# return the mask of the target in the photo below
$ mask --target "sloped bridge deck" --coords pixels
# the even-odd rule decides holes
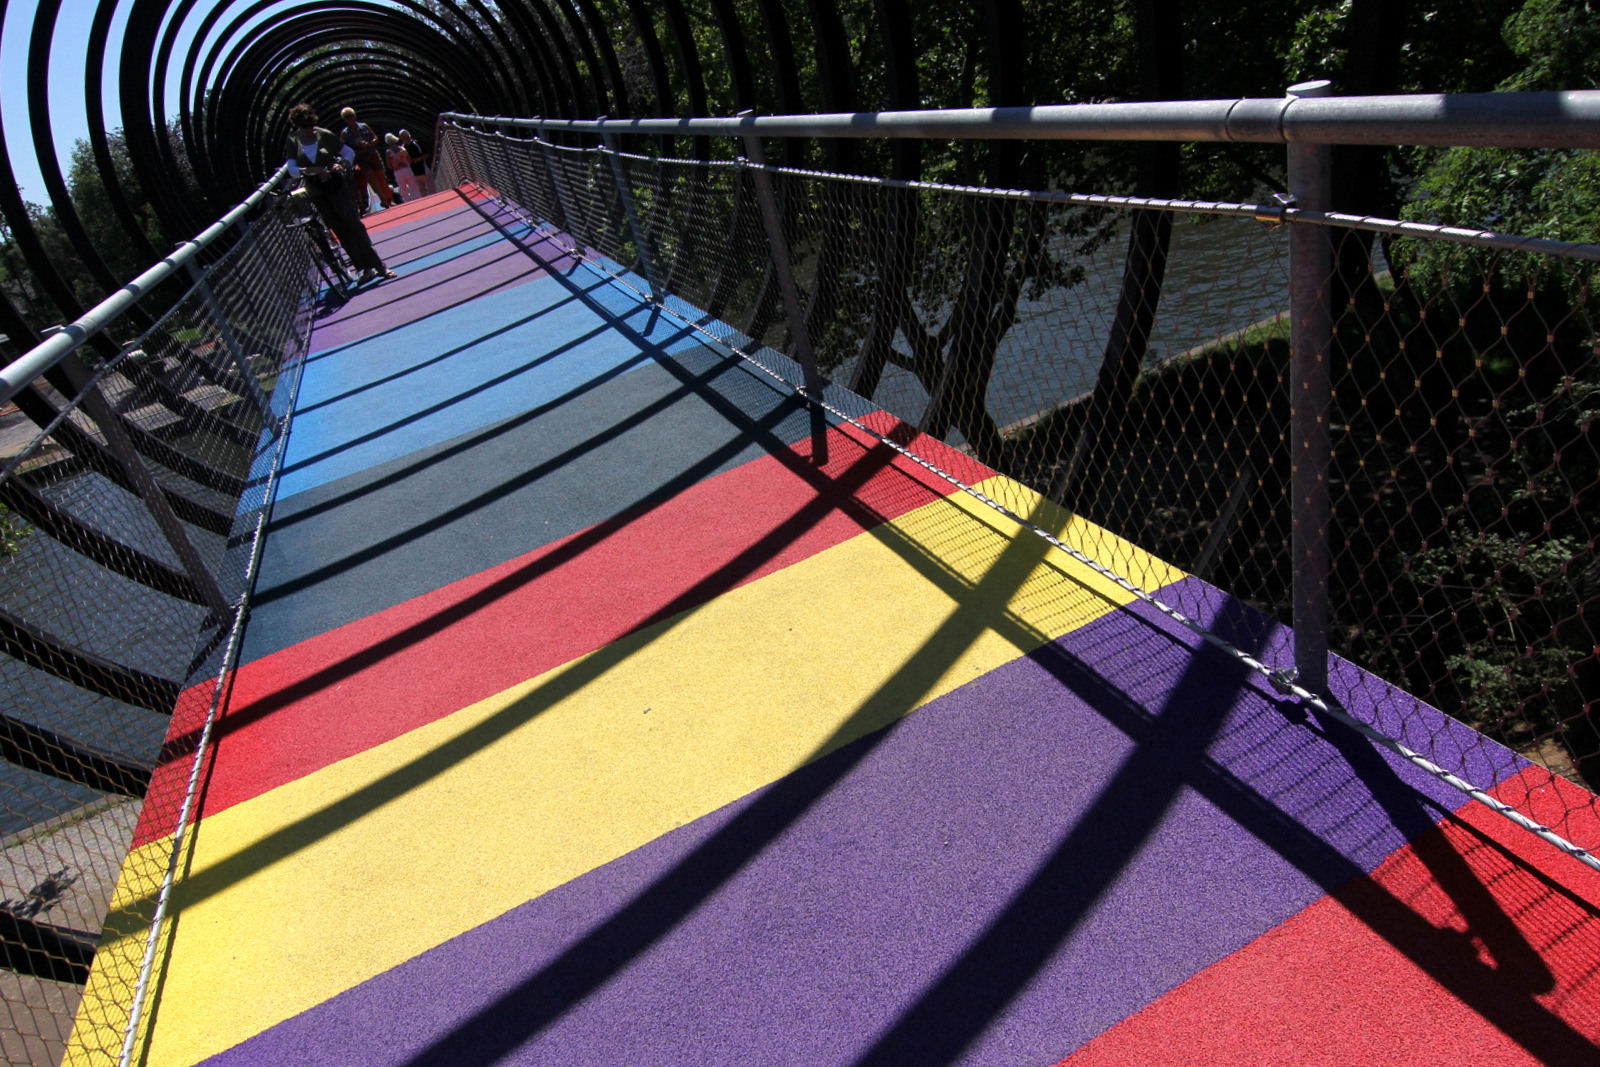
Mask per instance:
[[[302,377],[251,619],[173,900],[140,1055],[160,1065],[774,1064],[1588,1063],[1600,1034],[1600,877],[1340,727],[1309,718],[1264,682],[1088,569],[847,423],[820,425],[790,393],[470,189],[444,192],[368,220],[398,279],[364,290],[318,323]],[[1396,721],[1376,680],[1340,663],[1334,687],[1350,709],[1432,750],[1453,744],[1473,753],[1469,776],[1530,811],[1562,810],[1565,784],[1437,714]],[[1113,560],[1207,604],[1206,624],[1244,648],[1270,652],[1290,635],[1195,579],[1121,544]],[[1087,544],[1088,527],[1038,500],[1032,520]],[[921,442],[969,485],[996,477],[963,455]],[[147,814],[138,846],[162,855],[173,829]],[[157,789],[184,787],[185,758],[163,769]],[[882,411],[866,420],[880,433],[907,433]]]

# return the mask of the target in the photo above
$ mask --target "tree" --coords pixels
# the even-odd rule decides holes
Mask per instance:
[[[92,148],[88,140],[80,139],[74,143],[67,176],[74,207],[90,239],[114,275],[120,279],[131,278],[148,266],[117,218],[95,163]],[[168,242],[134,172],[123,132],[118,128],[107,135],[118,182],[150,242],[159,248]],[[174,146],[182,145],[180,139],[173,137]]]
[[[73,206],[88,237],[116,279],[129,280],[152,265],[140,253],[115,214],[95,163],[91,144],[83,138],[74,143],[66,177]],[[107,294],[67,237],[53,208],[29,203],[29,217],[46,252],[81,304],[91,307]],[[0,221],[0,285],[36,331],[59,323],[59,313],[36,285],[4,223]],[[152,245],[172,244],[171,235],[164,234],[136,175],[121,128],[107,134],[117,181]],[[176,180],[194,193],[192,173],[175,126],[168,131],[178,156],[180,170]]]
[[[1600,240],[1600,154],[1577,150],[1518,150],[1472,147],[1416,154],[1419,172],[1405,218],[1469,226],[1489,226],[1509,232],[1574,241]],[[1505,21],[1501,38],[1521,65],[1495,87],[1501,91],[1542,91],[1600,87],[1600,14],[1588,5],[1562,0],[1530,0]]]

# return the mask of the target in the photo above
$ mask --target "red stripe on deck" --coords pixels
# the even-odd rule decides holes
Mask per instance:
[[[1391,856],[1369,878],[1357,879],[1178,987],[1064,1059],[1060,1067],[1139,1064],[1315,1065],[1390,1064],[1576,1064],[1600,1061],[1600,876],[1473,801],[1437,828]],[[1600,838],[1592,795],[1533,767],[1492,790],[1502,800],[1558,810],[1574,835],[1591,842]]]
[[[765,456],[706,480],[654,507],[620,516],[457,582],[247,664],[235,673],[204,802],[209,815],[401,735],[608,644],[619,637],[837,545],[863,531],[956,491],[954,487],[850,427],[830,429],[828,463],[810,467],[811,441],[800,441],[785,457]],[[186,715],[169,736],[169,759],[154,772],[152,796],[182,792],[197,725]],[[923,438],[917,449],[969,483],[992,474],[971,458]],[[136,833],[136,846],[173,831],[176,805],[156,803]],[[861,421],[885,433],[899,425],[882,412]],[[820,494],[812,478],[827,479]]]
[[[489,194],[477,188],[467,185],[458,189],[445,190],[386,209],[363,220],[369,233],[376,233],[404,224],[463,207],[463,199],[470,201],[481,201],[489,198]]]

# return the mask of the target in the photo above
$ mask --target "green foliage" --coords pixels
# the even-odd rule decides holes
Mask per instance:
[[[123,282],[150,266],[150,257],[140,251],[121,224],[95,163],[91,143],[82,139],[76,141],[65,177],[73,207],[89,239],[115,280]],[[44,250],[81,305],[92,306],[106,295],[106,288],[74,248],[54,208],[28,204],[30,220]],[[0,222],[0,285],[36,331],[63,321],[63,313],[33,279],[8,229]],[[138,183],[121,129],[108,133],[108,145],[117,181],[146,237],[158,249],[171,243],[158,224],[150,202]],[[192,188],[192,181],[182,178],[188,162],[179,150],[180,181]],[[170,139],[175,146],[181,144],[174,133]]]
[[[1471,147],[1415,155],[1420,168],[1405,219],[1495,229],[1500,231],[1572,241],[1600,241],[1600,154],[1576,150],[1517,150]],[[1495,87],[1506,92],[1580,89],[1600,87],[1600,12],[1572,0],[1530,0],[1506,20],[1500,35],[1518,66]],[[1447,263],[1460,263],[1463,254],[1436,244],[1422,249],[1413,242],[1401,242],[1397,259],[1433,276]]]
[[[1425,172],[1418,184],[1419,198],[1407,215],[1425,220],[1427,216],[1453,224],[1485,226],[1520,234],[1574,241],[1593,240],[1600,235],[1600,158],[1594,152],[1550,149],[1518,150],[1492,148],[1458,148],[1447,151]]]
[[[1399,90],[1405,92],[1456,93],[1490,91],[1519,68],[1520,62],[1506,44],[1501,33],[1504,23],[1521,9],[1524,0],[1427,0],[1414,6],[1402,57]]]
[[[117,279],[128,279],[150,265],[146,256],[137,249],[120,224],[95,162],[90,142],[81,139],[75,142],[66,177],[76,212],[100,255]],[[122,131],[114,130],[108,136],[112,162],[118,184],[128,198],[145,237],[159,249],[167,242],[149,200],[145,197],[134,172]]]
[[[27,528],[11,515],[9,508],[5,504],[0,504],[0,559],[15,555],[28,534]]]
[[[1401,567],[1416,591],[1424,631],[1434,635],[1447,628],[1450,647],[1444,661],[1460,716],[1476,727],[1503,733],[1544,732],[1555,726],[1552,690],[1565,683],[1568,668],[1584,656],[1551,640],[1558,612],[1551,609],[1571,600],[1566,581],[1574,562],[1585,554],[1588,545],[1576,537],[1560,537],[1529,543],[1520,538],[1493,533],[1474,535],[1468,525],[1459,522],[1452,529],[1452,543],[1415,553]]]
[[[1285,83],[1290,84],[1324,77],[1343,68],[1347,53],[1345,46],[1345,26],[1353,0],[1342,0],[1333,6],[1315,8],[1302,15],[1296,24],[1284,61]]]
[[[1424,316],[1409,301],[1418,295],[1413,282],[1404,284],[1390,309],[1411,345],[1404,353],[1374,345],[1365,358],[1402,385],[1398,396],[1370,379],[1339,391],[1341,417],[1404,444],[1405,459],[1366,442],[1362,465],[1397,465],[1391,496],[1358,489],[1346,502],[1340,532],[1365,547],[1339,556],[1348,619],[1361,621],[1347,636],[1346,654],[1504,741],[1519,746],[1549,734],[1593,697],[1595,640],[1583,620],[1596,567],[1595,532],[1600,530],[1600,454],[1595,433],[1600,417],[1600,377],[1584,345],[1564,343],[1563,331],[1592,338],[1582,300],[1570,302],[1557,286],[1538,291],[1509,322],[1501,318],[1508,292],[1474,274],[1479,295],[1472,307],[1456,307],[1448,293],[1473,290],[1473,284],[1443,275],[1444,294]],[[1360,560],[1380,557],[1382,580],[1361,569]],[[1348,481],[1353,488],[1368,484],[1365,473]]]
[[[1589,3],[1578,3],[1573,0],[1528,0],[1525,6],[1506,22],[1503,34],[1506,43],[1524,64],[1523,68],[1504,82],[1502,87],[1509,91],[1559,90],[1597,87],[1600,71],[1600,16]]]
[[[1486,388],[1503,390],[1529,374],[1555,379],[1541,364],[1575,369],[1593,349],[1596,334],[1586,309],[1597,272],[1592,264],[1552,260],[1538,255],[1494,254],[1442,242],[1399,238],[1385,247],[1391,263],[1406,281],[1402,304],[1428,304],[1437,324],[1427,330],[1432,347],[1444,351],[1457,381],[1479,372]],[[1402,218],[1575,242],[1600,242],[1600,154],[1588,151],[1458,148],[1413,153],[1406,157],[1415,170],[1411,200],[1403,209]],[[1600,85],[1600,11],[1571,0],[1528,0],[1505,18],[1497,38],[1511,62],[1496,88],[1507,91],[1578,89]]]

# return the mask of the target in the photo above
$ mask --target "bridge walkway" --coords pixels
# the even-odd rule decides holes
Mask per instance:
[[[788,391],[470,188],[391,209],[368,223],[398,279],[365,289],[320,320],[305,364],[243,655],[224,710],[153,991],[146,1062],[165,1065],[766,1064],[1591,1063],[1600,1029],[1600,878],[1342,728],[1312,720],[1268,685],[1096,574],[856,428],[815,416]],[[1534,811],[1568,786],[1437,714],[1391,725],[1475,752],[1474,778]],[[1123,543],[1106,562],[1202,597],[1211,627],[1247,649],[1270,650],[1289,634],[1191,577]],[[1384,721],[1385,687],[1345,664],[1334,685],[1356,713]],[[1032,520],[1088,544],[1087,526],[1039,499]],[[924,441],[955,475],[980,487],[994,475],[961,454]],[[174,828],[145,822],[138,842],[158,850]],[[188,760],[174,759],[156,788],[181,789]],[[911,432],[880,411],[871,428],[905,441]]]

